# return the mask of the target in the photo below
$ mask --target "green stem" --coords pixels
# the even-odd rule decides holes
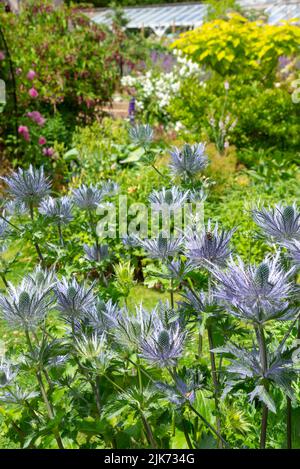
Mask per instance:
[[[265,337],[264,333],[263,326],[259,324],[256,328],[256,333],[259,347],[260,359],[262,367],[263,377],[265,377],[268,367],[267,353]],[[263,402],[262,413],[261,427],[260,440],[260,449],[265,449],[266,445],[267,428],[268,418],[268,409],[267,405]],[[264,382],[264,388],[268,393],[268,383]]]
[[[52,420],[54,419],[54,413],[50,402],[49,402],[47,394],[44,385],[40,371],[36,371],[35,373],[40,389],[47,411],[49,419]],[[57,442],[59,449],[64,449],[64,447],[60,436],[58,431],[53,429],[53,433]],[[28,329],[25,329],[25,334],[28,346],[31,352],[33,352],[33,349]]]
[[[158,447],[153,435],[153,433],[149,423],[146,417],[142,411],[140,411],[141,418],[146,432],[147,438],[151,446],[151,447],[156,449]]]
[[[64,246],[64,242],[62,232],[61,223],[58,223],[57,227],[58,227],[59,240],[62,247]]]
[[[291,401],[290,397],[287,396],[287,424],[286,422],[287,428],[287,447],[288,449],[292,449],[292,408]]]
[[[186,424],[186,422],[184,418],[184,416],[182,416],[182,422],[184,434],[187,444],[189,449],[193,449],[193,446],[191,441],[190,438]]]
[[[44,263],[44,259],[39,246],[37,242],[35,242],[33,243],[39,258],[40,261],[43,265]],[[34,214],[33,205],[31,202],[29,205],[30,215],[32,223],[34,222]]]

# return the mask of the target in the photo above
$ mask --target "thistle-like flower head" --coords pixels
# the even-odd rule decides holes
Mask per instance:
[[[93,290],[94,285],[88,286],[84,284],[80,285],[74,277],[70,282],[64,277],[59,283],[58,281],[55,288],[55,292],[57,299],[57,305],[58,309],[62,314],[68,322],[72,322],[75,318],[79,318],[85,315],[88,310],[93,308],[95,303],[95,297]]]
[[[151,239],[147,239],[143,240],[136,237],[138,245],[146,250],[148,254],[151,258],[155,258],[163,260],[167,260],[168,258],[176,256],[180,250],[182,245],[183,241],[181,237],[175,238],[169,238],[162,232],[160,232],[157,238]]]
[[[97,262],[103,261],[109,257],[109,254],[108,245],[101,245],[99,246],[95,244],[92,246],[85,245],[83,246],[86,256],[87,260]]]
[[[129,136],[131,140],[135,143],[140,145],[143,146],[147,145],[151,143],[153,139],[153,131],[150,125],[148,124],[144,125],[140,124],[132,126],[131,126],[129,130]]]
[[[50,190],[51,186],[49,179],[45,176],[43,167],[35,170],[31,165],[27,171],[20,168],[10,176],[1,178],[7,183],[9,194],[17,201],[21,203],[23,202],[27,207],[32,206],[37,206],[43,198],[47,196]]]
[[[41,201],[39,208],[39,212],[43,215],[52,220],[53,223],[58,224],[68,224],[73,218],[72,211],[73,203],[71,198],[67,196],[65,196],[56,199],[52,197],[49,197]]]
[[[83,185],[76,189],[74,189],[72,193],[74,202],[77,206],[83,210],[96,210],[98,206],[103,200],[104,195],[101,189],[93,185],[87,186],[83,184]]]
[[[106,302],[102,300],[97,301],[96,306],[90,309],[86,312],[86,317],[91,328],[98,333],[103,333],[103,331],[109,332],[112,329],[118,326],[118,322],[122,317],[122,312],[119,307],[115,304],[110,299]]]
[[[192,231],[187,235],[185,243],[186,253],[187,258],[196,266],[205,266],[212,263],[221,266],[225,265],[228,257],[230,256],[231,252],[230,246],[229,246],[231,238],[235,230],[226,231],[222,229],[219,230],[218,223],[216,223],[213,229],[210,220],[209,219],[207,226],[203,228],[201,232],[199,233]]]
[[[75,338],[75,349],[79,357],[85,362],[89,362],[95,370],[99,373],[103,373],[106,371],[110,364],[113,354],[108,348],[105,334],[100,335],[95,334],[91,336],[80,335],[80,338]]]
[[[218,290],[216,294],[217,298],[225,303],[230,313],[245,320],[257,323],[263,323],[272,319],[284,320],[293,317],[296,311],[290,305],[294,298],[293,289],[293,285],[289,282],[289,278],[294,271],[294,267],[286,272],[281,266],[279,260],[279,253],[273,258],[268,257],[258,266],[255,265],[245,266],[242,260],[239,258],[236,264],[232,259],[225,272],[218,269],[212,269],[212,273],[219,282]]]
[[[208,159],[205,150],[205,144],[202,143],[193,145],[186,144],[180,149],[176,147],[170,152],[171,158],[170,168],[174,176],[178,176],[191,179],[192,178],[207,167],[208,163]]]
[[[19,328],[27,330],[35,328],[44,318],[48,312],[53,308],[54,298],[52,294],[53,288],[53,283],[46,281],[39,283],[35,278],[33,274],[24,278],[20,285],[14,287],[10,282],[7,295],[0,295],[0,310],[1,308],[3,318],[14,328]]]
[[[267,208],[255,209],[252,212],[254,221],[264,232],[266,236],[271,236],[275,241],[283,242],[294,239],[300,240],[300,213],[295,203],[293,205],[284,207],[280,203],[273,208],[265,209]]]
[[[182,331],[178,323],[174,323],[167,328],[162,322],[158,322],[158,323],[149,337],[142,338],[140,345],[141,357],[161,367],[168,367],[176,365],[178,359],[182,356],[184,343],[186,336],[186,332]]]
[[[162,211],[176,211],[181,208],[187,200],[189,194],[189,190],[184,192],[175,186],[170,189],[163,188],[160,192],[155,190],[151,193],[149,197],[149,201],[153,210]]]

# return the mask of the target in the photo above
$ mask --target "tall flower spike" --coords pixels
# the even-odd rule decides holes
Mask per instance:
[[[83,210],[95,210],[98,206],[103,200],[104,195],[101,189],[93,185],[87,186],[83,184],[80,188],[74,189],[72,194],[74,202],[77,206]]]
[[[205,144],[201,143],[193,145],[186,144],[180,149],[176,147],[170,152],[171,158],[170,169],[174,176],[178,176],[191,179],[195,177],[198,173],[202,171],[206,168],[208,164],[208,160],[207,156],[205,152]]]
[[[130,138],[134,143],[142,145],[142,146],[147,145],[153,140],[153,131],[150,125],[148,124],[144,125],[140,124],[139,125],[135,125],[129,128],[129,136]]]
[[[161,367],[166,367],[175,366],[178,359],[182,356],[184,343],[186,336],[186,332],[181,330],[179,324],[175,323],[167,329],[160,323],[148,338],[142,338],[140,345],[141,353],[141,357]]]
[[[121,311],[117,305],[113,303],[111,299],[106,302],[102,300],[98,301],[96,305],[91,309],[87,310],[86,316],[90,325],[91,325],[92,329],[99,333],[107,332],[112,329],[118,326],[118,322],[121,318]]]
[[[72,210],[73,204],[71,198],[67,196],[63,196],[63,197],[55,199],[56,198],[49,197],[41,201],[39,208],[39,212],[43,215],[52,220],[53,224],[68,224],[73,219]]]
[[[291,319],[295,315],[296,311],[291,305],[294,299],[293,284],[288,281],[294,271],[294,267],[287,272],[280,266],[279,253],[273,258],[267,257],[259,266],[251,265],[246,267],[240,257],[237,263],[231,260],[226,271],[222,271],[216,268],[212,270],[213,275],[219,282],[216,297],[224,303],[230,313],[244,320],[260,324],[272,319],[283,320]]]
[[[34,169],[31,164],[28,170],[24,170],[20,168],[10,176],[2,178],[8,186],[8,191],[12,197],[21,203],[23,202],[27,207],[32,206],[37,206],[43,198],[47,196],[50,190],[51,186],[49,179],[45,176],[43,167],[36,169]]]
[[[37,283],[32,276],[28,276],[23,279],[20,285],[16,287],[9,283],[8,291],[6,296],[0,294],[0,310],[1,308],[3,318],[14,328],[19,328],[27,330],[33,330],[42,321],[48,312],[52,309],[54,302],[54,298],[52,294],[53,288],[53,283],[46,284]]]
[[[217,222],[213,228],[210,220],[209,219],[206,229],[205,226],[200,234],[192,230],[187,236],[185,242],[186,255],[192,264],[199,266],[206,266],[212,263],[223,267],[231,253],[231,250],[229,244],[235,229],[228,231],[221,229],[220,231]]]
[[[163,260],[167,260],[170,257],[174,257],[179,252],[183,242],[182,238],[168,238],[165,234],[161,232],[156,239],[148,239],[142,240],[136,237],[138,245],[146,250],[148,254],[151,258],[155,258]]]
[[[180,209],[187,200],[189,195],[189,191],[184,192],[174,186],[170,189],[163,188],[160,192],[155,190],[151,193],[149,197],[149,201],[153,210],[162,211],[166,210],[169,211],[175,211]]]
[[[261,210],[255,209],[252,212],[253,218],[256,224],[264,231],[265,235],[270,236],[275,240],[280,242],[284,242],[288,240],[295,239],[300,240],[300,213],[295,203],[293,205],[284,207],[280,203],[273,208],[262,208]]]
[[[68,322],[72,322],[75,318],[79,318],[85,315],[90,308],[94,307],[95,301],[95,296],[93,292],[93,284],[89,287],[79,284],[74,277],[70,282],[65,278],[63,278],[62,281],[58,282],[55,288],[55,292],[57,299],[57,305],[58,309],[64,317]]]

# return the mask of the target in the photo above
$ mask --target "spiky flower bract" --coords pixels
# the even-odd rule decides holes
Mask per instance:
[[[300,240],[300,213],[295,203],[293,205],[284,207],[283,205],[279,204],[273,208],[265,209],[267,208],[255,209],[252,212],[253,218],[255,222],[264,232],[266,236],[270,236],[275,240],[281,242],[294,239]]]
[[[102,335],[93,334],[92,336],[88,336],[82,335],[78,338],[75,339],[75,350],[80,359],[90,364],[94,368],[96,372],[102,374],[106,371],[110,364],[113,354],[111,350],[109,350],[104,332]]]
[[[254,265],[245,266],[244,262],[239,257],[236,263],[231,259],[226,270],[212,269],[212,272],[215,278],[219,283],[216,295],[226,306],[230,313],[243,319],[254,323],[261,324],[272,319],[283,320],[292,318],[296,313],[295,308],[291,306],[293,304],[294,296],[293,285],[289,280],[295,269],[293,268],[286,272],[282,267],[279,260],[279,253],[272,258],[268,257],[258,266]]]
[[[289,256],[294,265],[298,268],[300,268],[300,241],[296,240],[292,240],[284,243],[282,244],[287,248]]]
[[[109,252],[108,245],[97,245],[95,244],[92,246],[85,245],[83,246],[86,257],[89,261],[100,262],[108,258],[109,254]]]
[[[217,222],[213,228],[210,220],[208,220],[207,227],[203,227],[202,231],[199,233],[193,230],[186,236],[185,245],[186,255],[190,262],[196,266],[207,266],[207,264],[215,264],[223,267],[231,253],[230,242],[233,234],[235,230],[226,231],[221,228],[220,230]]]
[[[176,365],[177,361],[183,354],[183,347],[186,336],[186,332],[181,329],[179,323],[173,323],[167,328],[162,322],[158,322],[148,337],[143,337],[140,343],[141,356],[148,361],[161,367],[171,367]]]
[[[11,230],[10,231],[10,226],[8,222],[9,220],[7,221],[1,218],[0,219],[0,239],[5,239],[9,234]]]
[[[52,197],[49,197],[41,201],[39,208],[39,212],[43,215],[50,219],[55,224],[62,224],[60,225],[68,224],[73,218],[72,211],[73,203],[71,198],[67,196],[65,196],[56,199]]]
[[[153,130],[149,124],[144,125],[142,124],[138,124],[130,127],[129,132],[129,136],[132,141],[137,144],[144,146],[148,145],[152,142],[153,138]]]
[[[200,172],[206,168],[208,164],[208,160],[207,156],[205,152],[205,144],[202,143],[193,145],[186,144],[180,149],[175,147],[170,153],[171,157],[171,161],[170,166],[171,172],[176,176],[192,179]]]
[[[95,296],[93,290],[94,285],[88,286],[84,284],[80,285],[74,277],[70,282],[65,277],[57,283],[54,290],[57,298],[57,307],[67,321],[72,323],[75,318],[79,318],[84,315],[89,309],[94,307],[95,301]]]
[[[188,200],[189,191],[182,191],[174,186],[170,189],[163,188],[160,192],[155,190],[151,193],[149,197],[149,201],[153,210],[160,211],[176,211],[182,208],[184,203]]]
[[[168,258],[176,256],[180,250],[182,246],[183,239],[181,237],[175,238],[169,238],[162,232],[160,232],[157,238],[151,239],[147,239],[143,240],[136,237],[137,242],[139,246],[145,249],[148,254],[151,258],[155,258],[163,260],[167,260]]]
[[[28,207],[37,206],[43,198],[47,196],[51,188],[51,184],[47,176],[45,176],[43,167],[36,169],[34,169],[31,164],[28,170],[24,170],[20,168],[10,176],[1,178],[7,183],[9,194],[17,201],[24,204]]]
[[[93,185],[87,186],[83,184],[83,185],[76,189],[74,189],[72,193],[74,202],[77,206],[83,210],[97,210],[98,206],[103,200],[104,195],[101,189]]]
[[[46,281],[42,283],[37,282],[34,278],[34,276],[27,276],[22,281],[20,285],[15,286],[10,283],[8,288],[7,295],[0,295],[0,307],[3,317],[9,324],[12,328],[19,328],[27,330],[34,330],[52,308],[54,303],[54,298],[52,294],[53,288],[53,283]]]

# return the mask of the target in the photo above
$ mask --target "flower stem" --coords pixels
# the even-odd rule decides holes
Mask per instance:
[[[53,420],[55,416],[54,415],[53,409],[47,395],[42,378],[41,373],[38,369],[35,373],[40,389],[42,397],[44,401],[47,410],[48,416],[50,420]],[[59,449],[64,449],[64,447],[60,436],[58,431],[54,429],[53,432],[55,438],[57,442]],[[28,329],[25,329],[25,334],[28,346],[31,352],[33,352],[33,349]]]
[[[265,337],[263,328],[260,324],[256,328],[257,339],[259,347],[260,359],[261,360],[263,376],[265,377],[268,367],[267,353]],[[266,445],[267,426],[268,420],[268,408],[266,404],[263,404],[262,411],[261,429],[260,440],[260,449],[265,449]],[[267,392],[268,390],[268,383],[264,383],[264,387]]]
[[[288,395],[287,397],[287,419],[286,423],[287,427],[287,447],[288,449],[292,449],[292,410],[291,399]]]
[[[41,263],[44,264],[44,259],[39,246],[37,242],[35,242],[33,243],[39,258]],[[30,213],[30,217],[33,224],[34,221],[34,214],[33,207],[32,203],[30,203],[29,207]]]

